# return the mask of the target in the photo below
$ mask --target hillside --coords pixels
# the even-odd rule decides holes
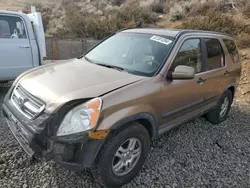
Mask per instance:
[[[240,85],[237,92],[236,97],[238,102],[244,105],[250,106],[250,49],[242,49],[244,50],[240,50],[241,54],[242,66],[242,73],[241,78]]]

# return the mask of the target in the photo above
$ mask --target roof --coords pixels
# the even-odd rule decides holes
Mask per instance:
[[[12,14],[22,16],[27,14],[21,13],[23,12],[10,11],[0,10],[0,14]]]
[[[123,30],[122,32],[140,33],[149,34],[161,35],[165,36],[176,37],[182,30],[167,29],[151,28],[134,28],[136,29],[131,29]]]
[[[176,37],[179,35],[185,34],[188,33],[196,33],[213,34],[227,36],[226,34],[212,31],[198,30],[187,30],[175,29],[171,29],[153,28],[135,28],[133,29],[128,29],[121,31],[124,32],[139,33],[150,34],[166,36],[173,37],[175,38]]]

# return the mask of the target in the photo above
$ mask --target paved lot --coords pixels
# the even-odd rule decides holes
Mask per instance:
[[[246,113],[246,107],[235,105],[233,108],[227,121],[220,125],[213,125],[209,123],[203,118],[198,119],[169,132],[153,143],[149,159],[139,175],[129,184],[125,187],[218,187],[250,187],[250,110]],[[90,188],[99,186],[93,179],[88,171],[81,173],[76,173],[66,170],[53,162],[47,162],[31,163],[27,156],[22,150],[8,128],[3,118],[2,112],[0,115],[0,187],[19,187],[23,188],[30,187],[83,187]],[[2,103],[3,97],[7,91],[7,88],[0,88],[0,104]]]

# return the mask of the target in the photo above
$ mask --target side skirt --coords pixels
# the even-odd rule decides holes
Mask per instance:
[[[160,136],[165,133],[171,130],[172,129],[173,129],[190,121],[200,117],[210,111],[216,108],[216,104],[211,107],[207,108],[207,109],[202,111],[199,113],[198,113],[195,115],[183,120],[173,124],[162,129],[158,131],[158,135]]]

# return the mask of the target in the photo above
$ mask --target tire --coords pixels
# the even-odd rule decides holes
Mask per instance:
[[[218,124],[221,123],[226,120],[229,112],[231,108],[231,106],[233,99],[233,95],[231,91],[227,89],[221,97],[215,109],[208,113],[206,115],[207,120],[214,124]],[[226,107],[226,111],[225,109],[223,114],[222,111],[222,110],[224,104]],[[228,103],[229,104],[225,105],[225,103],[224,103],[226,99],[228,99]]]
[[[91,170],[93,175],[98,182],[105,187],[110,187],[114,188],[116,187],[120,187],[129,182],[138,174],[144,163],[148,155],[150,148],[150,139],[148,131],[144,127],[144,126],[136,122],[132,122],[120,130],[112,133],[98,155],[94,166]],[[124,161],[120,158],[115,156],[121,147],[126,149],[126,145],[135,142],[134,146],[135,150],[135,155],[138,155],[137,159],[134,158],[132,161],[134,161],[133,166],[131,163],[131,170],[124,174],[121,173],[125,167],[116,172],[114,168],[120,161]],[[139,150],[142,152],[138,156]],[[125,158],[131,160],[131,158]],[[118,152],[121,153],[121,150]],[[139,149],[140,145],[141,149]]]

